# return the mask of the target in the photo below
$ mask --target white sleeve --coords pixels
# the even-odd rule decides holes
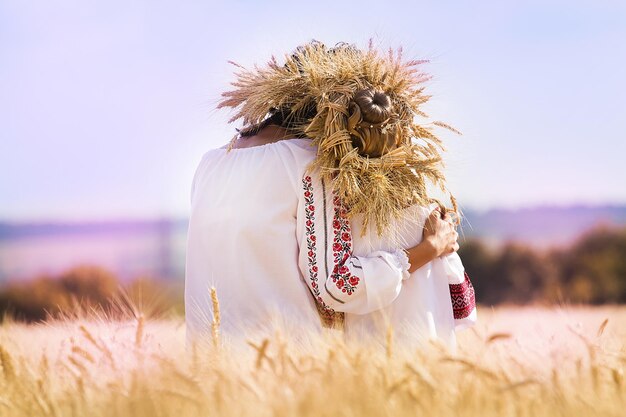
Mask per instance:
[[[353,255],[353,238],[349,222],[338,198],[331,193],[323,182],[316,176],[305,175],[302,179],[302,190],[299,200],[297,228],[299,247],[299,266],[305,281],[318,304],[327,312],[341,312],[359,314],[366,314],[386,306],[396,299],[401,289],[403,280],[409,278],[409,261],[405,252],[400,249],[393,252],[375,251],[365,256]]]
[[[195,192],[196,184],[197,183],[205,161],[207,152],[205,153],[197,165],[192,179],[192,183],[191,184],[189,198],[190,196],[190,204],[193,204]]]
[[[474,325],[477,320],[477,314],[475,298],[475,291],[467,273],[457,252],[454,252],[441,257],[447,274],[454,317],[455,327],[457,331],[466,329]]]

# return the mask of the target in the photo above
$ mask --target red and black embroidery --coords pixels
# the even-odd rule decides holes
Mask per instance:
[[[315,227],[314,223],[315,219],[315,209],[312,184],[310,176],[306,176],[303,180],[305,208],[305,225],[307,241],[309,277],[311,282],[311,286],[318,301],[323,302],[319,294],[318,277],[317,279],[318,271],[316,252],[316,242]]]
[[[468,272],[464,272],[464,282],[459,284],[449,284],[450,292],[455,320],[456,319],[461,319],[469,316],[475,307],[475,291],[467,273]]]
[[[343,314],[335,312],[332,308],[325,304],[320,294],[318,279],[317,255],[316,251],[317,239],[315,232],[315,204],[314,200],[312,180],[310,176],[304,176],[303,180],[305,208],[305,232],[307,243],[307,251],[309,276],[312,292],[315,298],[318,311],[323,324],[327,327],[335,327],[343,324]]]
[[[352,252],[352,240],[351,229],[347,217],[346,210],[342,205],[339,198],[334,191],[333,196],[334,215],[333,222],[334,237],[332,246],[334,259],[334,265],[332,273],[332,281],[342,292],[350,295],[354,292],[360,281],[360,278],[352,273],[346,263],[351,256]]]

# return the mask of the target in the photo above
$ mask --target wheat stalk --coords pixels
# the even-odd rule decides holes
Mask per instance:
[[[213,318],[211,326],[213,344],[216,349],[219,345],[219,330],[221,318],[220,315],[220,311],[219,302],[217,294],[216,288],[211,286],[210,293],[212,304]]]
[[[5,378],[10,382],[14,379],[16,375],[15,370],[11,356],[9,352],[0,344],[0,364],[2,368]]]
[[[141,343],[143,338],[144,325],[145,319],[143,314],[140,314],[138,318],[137,319],[137,325],[135,337],[135,346],[137,347],[141,347]]]

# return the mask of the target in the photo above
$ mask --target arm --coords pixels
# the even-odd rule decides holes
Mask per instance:
[[[420,268],[437,257],[438,253],[437,249],[430,239],[423,239],[418,245],[412,248],[406,250],[410,265],[408,272],[411,273]]]
[[[299,250],[299,266],[305,281],[319,306],[326,311],[365,314],[389,305],[399,294],[403,280],[409,278],[409,260],[403,250],[399,249],[393,252],[375,251],[365,256],[353,256],[353,238],[349,222],[338,198],[332,194],[318,177],[306,175],[302,180],[302,188],[297,215]]]
[[[447,212],[442,218],[439,208],[435,208],[426,219],[423,228],[423,234],[422,239],[418,245],[412,248],[406,250],[410,265],[408,272],[412,273],[434,259],[451,253],[457,251],[459,247],[457,242],[458,234],[450,220],[450,216]]]

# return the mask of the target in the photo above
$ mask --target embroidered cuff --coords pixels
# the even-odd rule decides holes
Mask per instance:
[[[469,316],[476,308],[475,291],[467,273],[468,272],[464,272],[464,282],[459,284],[449,284],[449,288],[453,307],[454,319],[463,319]]]
[[[408,256],[406,252],[402,249],[397,249],[392,253],[396,260],[397,265],[402,269],[403,277],[402,279],[405,280],[410,278],[410,274],[408,270],[410,268],[410,264]]]

